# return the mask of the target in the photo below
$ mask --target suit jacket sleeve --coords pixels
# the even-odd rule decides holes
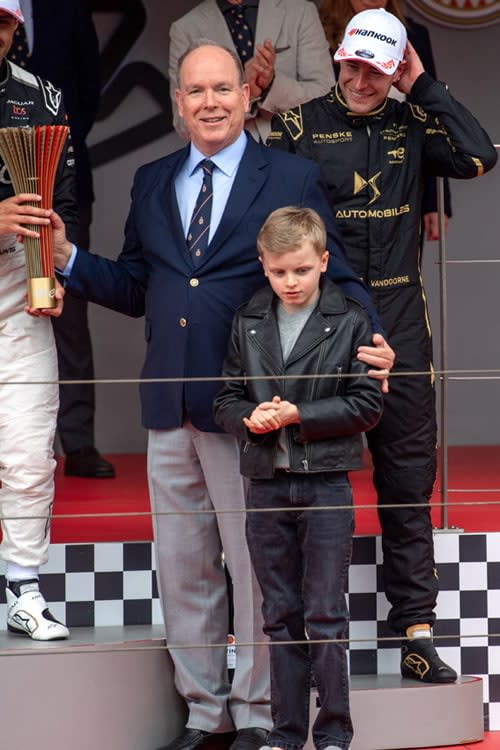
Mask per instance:
[[[134,317],[143,316],[145,309],[145,295],[149,273],[149,266],[144,256],[136,227],[135,217],[139,201],[137,184],[140,180],[140,169],[134,181],[132,192],[132,202],[125,229],[125,240],[123,248],[117,260],[112,260],[87,252],[78,251],[71,274],[65,281],[65,287],[71,294],[124,314]]]
[[[272,112],[285,111],[318,96],[325,95],[334,84],[334,78],[328,45],[316,6],[311,2],[307,2],[303,4],[302,16],[298,22],[295,38],[291,45],[294,56],[297,60],[297,66],[296,75],[290,75],[287,71],[280,67],[280,54],[286,54],[277,52],[274,80],[265,98],[260,104],[261,108]]]

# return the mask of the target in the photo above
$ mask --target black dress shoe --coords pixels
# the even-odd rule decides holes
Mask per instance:
[[[257,750],[267,744],[267,737],[270,732],[266,729],[258,727],[251,727],[238,730],[236,737],[229,750]]]
[[[183,733],[167,745],[158,750],[227,750],[231,742],[234,738],[234,733],[212,733],[202,730],[190,728],[186,728]]]
[[[87,478],[114,478],[116,474],[113,464],[102,457],[95,447],[91,446],[87,446],[75,452],[68,453],[65,460],[64,469],[65,476],[77,476]]]
[[[457,674],[454,669],[441,660],[431,638],[417,638],[410,640],[404,640],[402,643],[401,654],[401,672],[403,677],[417,680],[428,683],[454,683],[457,679]]]

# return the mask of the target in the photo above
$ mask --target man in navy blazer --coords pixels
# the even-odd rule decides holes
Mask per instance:
[[[168,746],[168,750],[193,750],[217,743],[235,750],[251,750],[263,746],[270,726],[268,648],[262,644],[261,598],[254,579],[245,538],[244,484],[239,472],[238,446],[232,437],[219,431],[213,420],[212,407],[234,312],[264,281],[256,250],[256,235],[265,218],[275,207],[291,204],[314,207],[326,221],[331,259],[330,274],[348,294],[370,306],[369,294],[347,265],[318,168],[311,162],[258,145],[243,129],[250,96],[239,59],[233,52],[214,43],[199,43],[190,48],[180,60],[176,103],[192,140],[186,148],[138,169],[134,182],[124,247],[116,262],[77,250],[66,241],[63,223],[54,216],[56,264],[66,277],[68,291],[131,316],[145,316],[147,349],[141,388],[144,427],[148,429],[148,477],[153,512],[158,580],[170,653],[174,663],[176,687],[188,704],[189,714],[184,732]],[[187,236],[194,207],[204,180],[200,163],[208,157],[213,164],[213,195],[208,248],[188,250]],[[222,550],[233,583],[234,625],[237,647],[236,665],[232,685],[227,678],[225,643],[228,630],[228,594],[221,558]],[[368,347],[359,355],[373,366],[390,367],[392,352],[379,333],[374,335],[378,347]],[[177,648],[197,644],[207,648]],[[152,378],[169,382],[146,382]]]
[[[28,56],[15,44],[11,47],[10,58],[34,74],[48,80],[62,91],[66,111],[68,115],[75,157],[76,193],[79,214],[78,233],[72,239],[83,249],[88,250],[90,242],[89,235],[94,197],[91,168],[86,139],[96,119],[100,94],[100,69],[98,41],[87,0],[19,0],[25,20],[24,29],[26,36]],[[93,384],[61,385],[58,421],[58,434],[66,457],[65,474],[102,478],[114,477],[114,467],[99,454],[94,446],[95,390]],[[87,302],[67,295],[63,316],[53,322],[57,347],[60,378],[66,380],[93,380],[94,374],[92,348],[87,316]]]

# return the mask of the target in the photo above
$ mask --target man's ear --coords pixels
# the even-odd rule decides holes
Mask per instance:
[[[175,91],[175,96],[177,108],[180,117],[182,117],[182,96],[181,91],[177,88]]]
[[[244,108],[246,113],[249,112],[250,108],[250,87],[247,83],[243,83],[242,88],[242,92],[244,103]]]
[[[407,62],[406,58],[403,58],[399,65],[395,75],[394,83],[398,82],[404,73],[407,66]]]

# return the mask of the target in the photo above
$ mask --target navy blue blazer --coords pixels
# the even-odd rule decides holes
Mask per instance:
[[[70,292],[120,312],[135,316],[145,315],[146,358],[142,372],[142,378],[207,378],[220,376],[233,316],[237,308],[249,299],[257,289],[267,283],[257,258],[256,235],[271,210],[287,205],[304,205],[316,209],[327,224],[330,255],[329,276],[340,285],[346,294],[361,301],[376,319],[369,293],[348,266],[329,205],[328,196],[317,165],[305,159],[263,146],[249,137],[222,219],[201,263],[196,268],[187,249],[175,193],[174,180],[189,151],[189,146],[140,168],[135,176],[123,250],[115,262],[83,251],[78,254],[66,286]],[[143,423],[146,428],[163,429],[181,426],[186,416],[200,431],[220,431],[212,418],[212,401],[221,384],[217,380],[183,383],[141,383]]]
[[[34,45],[27,67],[31,72],[48,80],[62,90],[65,107],[68,117],[75,151],[77,195],[81,203],[90,204],[93,198],[91,167],[85,140],[96,118],[99,103],[100,89],[99,54],[97,37],[87,0],[33,0]]]

